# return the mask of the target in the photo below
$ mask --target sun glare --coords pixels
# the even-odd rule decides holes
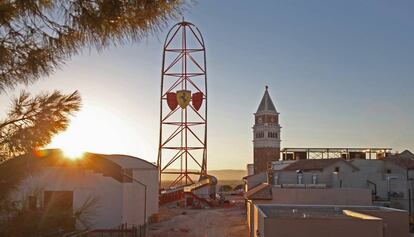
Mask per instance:
[[[136,121],[132,120],[116,110],[91,102],[83,106],[82,110],[77,114],[73,118],[68,129],[54,138],[48,148],[58,148],[62,150],[65,157],[72,159],[80,159],[85,152],[108,154],[129,154],[139,156],[141,152],[143,157],[151,157],[148,151],[152,144],[148,143],[148,139],[143,138],[139,132],[148,128],[144,125],[141,127],[137,125]]]
[[[68,158],[72,160],[74,160],[81,159],[85,153],[86,152],[80,149],[72,148],[63,148],[63,151],[64,157]]]

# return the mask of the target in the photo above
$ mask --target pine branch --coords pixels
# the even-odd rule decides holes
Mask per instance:
[[[64,95],[57,91],[47,94],[43,94],[32,97],[29,93],[23,91],[18,98],[15,99],[6,119],[0,122],[0,161],[28,152],[45,145],[49,143],[54,135],[66,129],[69,123],[69,117],[79,110],[81,105],[81,99],[79,93],[76,91],[68,95]]]
[[[112,45],[117,45],[132,41],[138,41],[152,33],[156,32],[163,28],[170,19],[175,18],[183,10],[184,0],[54,0],[27,0],[23,1],[11,0],[0,1],[0,91],[6,88],[11,88],[20,83],[28,83],[38,79],[43,76],[47,76],[67,61],[70,57],[79,53],[82,48],[86,47],[101,50]]]

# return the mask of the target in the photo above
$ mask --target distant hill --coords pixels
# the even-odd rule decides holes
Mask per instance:
[[[214,176],[218,178],[219,181],[231,180],[231,181],[235,180],[237,181],[241,181],[243,177],[247,175],[247,170],[236,170],[228,169],[224,169],[222,170],[209,170],[208,173],[209,174]],[[166,180],[171,180],[175,177],[177,176],[173,175],[168,175],[170,176],[165,175],[164,178]],[[178,171],[174,169],[173,169],[169,169],[169,171]]]
[[[247,170],[235,170],[228,169],[224,170],[211,170],[207,173],[216,177],[220,180],[242,180],[243,177],[247,175]]]

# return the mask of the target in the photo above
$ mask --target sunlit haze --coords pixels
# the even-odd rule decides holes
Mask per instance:
[[[64,157],[69,159],[74,160],[82,159],[85,153],[85,152],[77,147],[72,147],[60,146],[61,150],[62,149]]]
[[[228,1],[200,1],[185,14],[185,18],[199,27],[207,45],[208,97],[208,169],[244,169],[252,160],[252,135],[253,115],[263,95],[265,85],[269,85],[269,92],[280,114],[282,147],[325,147],[329,146],[378,147],[391,147],[398,151],[406,149],[414,150],[414,66],[414,2],[377,0],[319,1]],[[160,73],[163,41],[168,30],[175,22],[171,22],[165,30],[140,42],[109,49],[99,53],[85,49],[82,55],[74,57],[52,75],[29,86],[25,90],[35,93],[57,89],[67,93],[78,89],[82,97],[82,109],[72,120],[70,127],[64,132],[56,136],[48,147],[61,148],[68,154],[75,157],[85,151],[134,155],[156,163],[159,133]],[[0,112],[4,114],[11,98],[18,93],[17,89],[0,94]]]

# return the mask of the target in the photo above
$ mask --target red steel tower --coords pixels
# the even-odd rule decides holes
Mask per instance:
[[[207,85],[206,56],[204,40],[198,28],[193,24],[184,20],[172,27],[168,33],[164,45],[161,78],[160,115],[160,128],[158,158],[158,165],[160,176],[160,183],[166,179],[170,180],[172,177],[173,182],[168,185],[168,187],[174,187],[192,184],[196,182],[207,173]]]

